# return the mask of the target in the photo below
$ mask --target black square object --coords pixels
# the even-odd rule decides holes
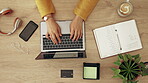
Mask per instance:
[[[61,70],[61,78],[73,78],[73,70]]]

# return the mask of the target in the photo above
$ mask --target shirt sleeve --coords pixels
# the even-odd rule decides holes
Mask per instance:
[[[75,9],[74,8],[74,13],[79,16],[84,20],[88,19],[87,18],[95,7],[97,3],[99,0],[80,0]]]
[[[39,11],[42,18],[46,15],[51,13],[55,13],[55,9],[53,4],[52,1],[53,0],[35,0],[37,6]]]

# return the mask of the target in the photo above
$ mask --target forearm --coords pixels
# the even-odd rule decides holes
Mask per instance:
[[[55,9],[53,4],[52,1],[53,0],[35,0],[39,11],[41,15],[42,18],[46,15],[53,13],[55,13]]]
[[[84,20],[88,19],[87,18],[95,7],[97,3],[99,0],[80,0],[80,1],[74,10],[74,13],[78,16],[79,16]]]

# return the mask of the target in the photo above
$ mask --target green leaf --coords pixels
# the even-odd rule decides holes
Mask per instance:
[[[135,77],[132,72],[133,78],[134,80]]]
[[[141,68],[142,71],[145,71],[147,69],[145,68]]]
[[[113,63],[116,65],[119,66],[121,65],[121,62],[119,61],[117,61]]]
[[[123,69],[119,72],[126,72],[128,70]]]
[[[131,64],[132,60],[129,60],[129,66],[131,66]]]
[[[142,76],[147,76],[148,74],[148,73],[142,72]]]
[[[128,78],[129,72],[128,72],[125,77]]]
[[[123,83],[128,83],[126,82],[128,81],[123,79]]]
[[[137,71],[135,70],[139,71],[142,69],[133,69],[133,70]]]
[[[125,65],[121,64],[120,67],[126,69],[127,71],[127,67]]]
[[[125,65],[128,70],[130,67],[127,62],[124,62]]]
[[[132,72],[139,75],[140,74],[142,74],[140,72],[133,70],[130,71]]]
[[[132,61],[132,56],[130,54],[126,54],[126,55],[130,61],[131,59]]]
[[[120,59],[124,59],[123,58],[122,54],[118,54],[118,56]]]
[[[129,67],[132,68],[134,66],[135,62],[133,62],[133,64]]]
[[[124,75],[116,74],[118,75],[115,75],[111,78],[119,78],[125,80],[126,80],[128,79],[123,76]]]
[[[131,83],[131,81],[126,82],[129,83]]]
[[[135,63],[139,63],[139,62],[141,59],[141,57],[135,59]]]
[[[136,65],[131,68],[133,69],[139,66],[140,65]]]
[[[147,66],[142,62],[141,61],[139,65],[144,68]]]
[[[123,76],[128,73],[126,71],[125,73],[124,71]]]
[[[142,72],[141,73],[142,76],[144,76],[148,75],[148,73],[145,71],[148,69],[144,68],[141,68]]]
[[[128,60],[128,59],[125,54],[123,57],[123,59],[126,63]]]
[[[134,78],[134,75],[132,73],[130,74],[132,79]]]
[[[127,78],[126,79],[124,76],[123,83],[127,83]]]
[[[138,81],[131,81],[131,83],[138,83]]]
[[[117,75],[115,75],[111,78],[119,78],[119,76]]]
[[[131,80],[131,77],[129,73],[129,80]]]
[[[114,71],[115,76],[116,75],[120,73],[120,69],[118,69]]]
[[[123,75],[119,74],[118,73],[118,77],[122,79],[126,79],[125,78]]]
[[[139,58],[140,54],[138,54],[136,55],[131,56],[136,59]]]
[[[114,68],[110,68],[114,71],[118,70],[115,68]]]

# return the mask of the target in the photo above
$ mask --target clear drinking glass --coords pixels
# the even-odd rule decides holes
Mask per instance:
[[[118,9],[117,10],[117,11],[119,15],[119,16],[124,17],[126,17],[130,15],[133,11],[133,6],[129,0],[124,1],[126,2],[121,3]]]

